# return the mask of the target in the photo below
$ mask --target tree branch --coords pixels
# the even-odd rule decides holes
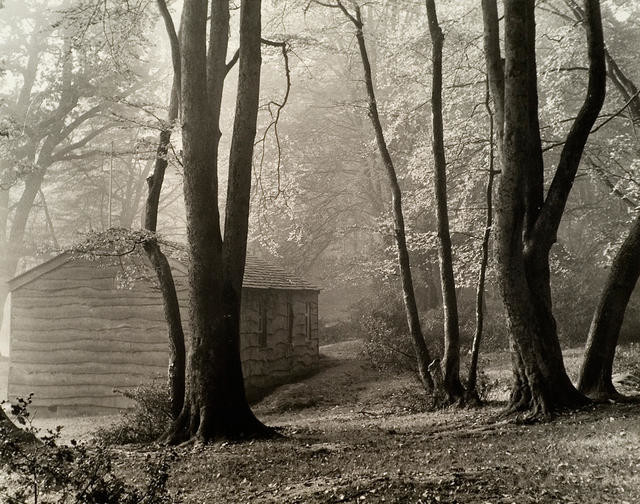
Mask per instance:
[[[556,235],[569,194],[572,187],[587,139],[603,105],[606,91],[606,73],[605,52],[599,0],[587,0],[585,13],[588,50],[589,58],[589,77],[587,95],[578,115],[567,137],[555,174],[540,212],[534,226],[533,236],[535,240],[541,240],[547,250],[556,240]]]

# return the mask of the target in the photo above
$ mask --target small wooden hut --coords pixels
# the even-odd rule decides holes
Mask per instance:
[[[137,279],[129,289],[119,285],[123,266],[111,258],[92,260],[62,254],[16,277],[11,281],[10,356],[8,395],[10,400],[33,393],[33,406],[51,414],[106,413],[131,406],[130,400],[113,391],[124,390],[154,379],[165,379],[168,361],[168,339],[160,292],[151,279]],[[318,289],[301,279],[266,261],[248,256],[243,286],[243,303],[241,317],[241,353],[248,396],[256,395],[262,390],[309,372],[318,362]],[[186,267],[179,262],[171,261],[188,340]]]

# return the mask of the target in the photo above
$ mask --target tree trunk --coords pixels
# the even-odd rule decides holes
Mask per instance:
[[[432,129],[433,134],[432,143],[434,159],[434,184],[438,233],[438,250],[444,323],[443,385],[450,403],[462,398],[464,390],[459,378],[460,356],[459,325],[454,273],[453,269],[452,248],[449,226],[447,194],[447,182],[442,109],[442,53],[444,37],[439,24],[434,0],[426,0],[426,4],[432,47],[432,93],[431,97]]]
[[[214,440],[266,436],[274,433],[255,418],[247,403],[241,366],[239,323],[241,287],[231,290],[228,285],[241,286],[244,256],[234,257],[232,266],[225,265],[219,218],[216,147],[214,143],[219,117],[211,114],[212,107],[219,111],[218,103],[210,103],[211,78],[224,80],[224,57],[220,57],[215,47],[206,58],[206,33],[207,1],[186,0],[184,4],[182,44],[181,48],[184,172],[184,188],[190,261],[189,270],[192,342],[187,368],[187,384],[183,409],[168,435],[168,442],[176,443],[193,438],[203,442]],[[260,64],[260,0],[242,0],[240,16],[240,46],[238,94],[230,163],[230,180],[250,183],[251,157],[257,117]],[[211,30],[228,29],[228,0],[216,0],[212,3]],[[249,203],[241,197],[245,187],[231,189],[228,205],[234,205],[234,215],[246,215]],[[242,240],[246,244],[246,231],[244,237],[236,235],[227,246],[229,251],[240,251]],[[233,226],[242,222],[230,221]]]
[[[369,104],[369,115],[374,129],[377,144],[387,175],[391,190],[394,225],[394,233],[397,249],[402,285],[404,302],[410,333],[415,351],[419,376],[426,391],[430,394],[434,389],[434,382],[429,371],[429,366],[432,360],[422,333],[415,296],[408,249],[406,242],[405,226],[402,205],[402,196],[394,165],[385,140],[377,106],[370,64],[366,47],[360,10],[359,6],[355,5],[355,17],[349,13],[343,5],[339,3],[341,10],[354,25],[362,63]]]
[[[505,4],[505,54],[506,58],[504,108],[505,114],[502,176],[497,201],[497,225],[495,238],[500,289],[507,313],[514,368],[514,385],[509,408],[514,411],[528,411],[532,416],[548,415],[558,410],[583,404],[588,400],[577,391],[566,374],[551,304],[549,256],[586,141],[604,100],[605,85],[602,29],[598,0],[587,0],[589,63],[589,81],[587,97],[569,134],[546,198],[542,200],[542,165],[539,137],[535,60],[535,33],[534,2],[530,0],[514,0]]]
[[[0,329],[5,322],[4,320],[4,308],[8,295],[9,290],[8,283],[10,279],[8,272],[7,256],[9,251],[8,248],[7,235],[9,212],[9,190],[0,188]]]
[[[504,72],[504,61],[501,55],[499,23],[496,0],[482,0],[483,28],[483,42],[487,72],[488,83],[495,110],[495,122],[496,144],[498,148],[498,156],[501,156],[504,133],[504,95],[505,91]]]
[[[178,298],[170,265],[159,244],[157,238],[154,236],[144,242],[144,249],[155,271],[162,297],[164,313],[168,328],[169,346],[168,385],[172,416],[176,419],[183,408],[185,389],[185,366],[186,360],[184,335]],[[177,64],[174,59],[174,77],[171,91],[167,125],[160,133],[153,173],[147,179],[148,190],[145,211],[144,226],[148,230],[156,234],[157,228],[158,209],[162,187],[168,162],[167,157],[173,123],[177,120],[179,112],[180,76],[179,46],[177,46],[177,36],[173,22],[163,0],[157,0],[172,46],[172,51],[177,57]]]
[[[579,382],[579,390],[586,395],[595,400],[622,399],[621,395],[616,391],[611,378],[617,342],[628,302],[640,275],[640,216],[636,216],[629,233],[615,257],[591,325],[587,341],[584,360],[581,368]]]
[[[493,220],[493,185],[495,174],[495,153],[494,149],[495,117],[489,101],[490,95],[488,82],[485,105],[489,118],[489,139],[490,145],[488,175],[486,190],[487,213],[482,243],[480,268],[476,290],[475,325],[468,376],[466,387],[466,396],[468,401],[479,402],[480,398],[477,392],[477,371],[480,346],[483,334],[484,316],[484,302],[486,273],[489,256],[489,245]]]
[[[618,393],[613,385],[611,377],[618,338],[628,303],[640,273],[640,263],[638,259],[640,252],[640,217],[636,217],[627,236],[613,262],[590,327],[579,379],[579,390],[594,400],[624,400],[625,398]],[[607,74],[627,106],[633,129],[640,124],[640,99],[637,86],[620,67],[609,51],[605,47],[605,58],[607,66]],[[585,10],[571,2],[567,2],[577,20],[589,31],[589,26]],[[609,182],[609,188],[635,207],[635,203],[630,201]]]
[[[261,64],[261,0],[243,0],[240,25],[239,73],[232,141],[229,158],[229,170],[222,255],[223,261],[223,298],[227,336],[218,343],[226,356],[224,362],[228,369],[227,375],[235,390],[231,398],[235,415],[233,428],[243,434],[253,437],[272,436],[275,432],[261,423],[254,415],[247,403],[242,375],[240,349],[240,315],[242,295],[242,285],[246,260],[247,237],[250,205],[251,177],[259,99]],[[219,395],[226,400],[229,391],[217,388]],[[219,62],[221,71],[225,68],[225,60]]]
[[[143,247],[156,273],[162,297],[165,317],[168,326],[169,346],[168,384],[172,415],[176,418],[182,409],[185,390],[185,347],[184,336],[178,299],[170,264],[160,248],[157,238],[154,236],[146,240]],[[154,172],[148,179],[148,194],[145,212],[145,228],[155,233],[159,198],[167,163],[166,158],[166,153],[170,135],[170,130],[161,132]]]

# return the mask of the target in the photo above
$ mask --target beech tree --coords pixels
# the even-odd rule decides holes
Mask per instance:
[[[495,168],[495,115],[490,102],[489,83],[487,79],[486,88],[485,107],[487,111],[489,127],[489,158],[485,197],[487,207],[485,225],[482,240],[480,266],[476,288],[475,319],[475,329],[472,341],[471,354],[465,393],[467,402],[479,402],[479,397],[477,390],[477,374],[480,346],[482,339],[484,327],[484,312],[485,290],[487,278],[487,270],[489,259],[489,247],[493,222],[493,192],[495,175],[499,173]]]
[[[459,371],[460,363],[460,339],[457,300],[453,265],[452,248],[449,224],[447,189],[447,167],[444,142],[444,129],[442,107],[442,73],[443,61],[442,52],[444,36],[439,24],[434,0],[425,0],[432,46],[432,87],[431,102],[432,124],[432,143],[434,162],[434,183],[436,206],[438,246],[442,299],[442,306],[444,317],[444,351],[442,363],[443,369],[443,385],[450,402],[463,398],[464,389],[460,381]]]
[[[26,254],[25,237],[34,204],[39,196],[43,199],[42,187],[47,173],[54,165],[95,156],[96,151],[90,148],[104,133],[122,125],[110,114],[121,113],[127,107],[122,103],[145,84],[143,79],[136,79],[132,73],[116,69],[94,44],[79,44],[73,27],[64,23],[61,13],[48,9],[46,5],[34,1],[26,4],[8,3],[3,10],[2,24],[9,34],[25,28],[28,32],[16,34],[27,39],[27,43],[13,45],[13,37],[5,37],[6,71],[17,83],[17,87],[3,90],[3,114],[8,122],[14,125],[3,144],[2,172],[0,176],[0,225],[4,231],[0,237],[0,305],[3,306],[8,294],[7,282],[16,272],[20,259]],[[136,48],[133,53],[142,52],[145,48]],[[29,23],[15,22],[29,18]]]
[[[592,320],[587,339],[584,358],[580,372],[578,387],[580,391],[595,400],[615,400],[622,401],[629,400],[617,391],[612,381],[613,364],[618,340],[628,303],[640,276],[640,215],[635,216],[626,237],[612,261],[611,267]],[[607,74],[624,104],[618,113],[626,110],[632,126],[640,123],[640,93],[637,86],[612,55],[609,48],[605,48],[605,56],[607,64]],[[585,10],[571,2],[573,16],[582,24],[586,23]],[[631,200],[632,211],[637,213],[636,205]],[[620,190],[612,187],[614,193]],[[636,146],[639,139],[635,135]]]
[[[242,281],[245,264],[252,162],[258,107],[261,58],[261,0],[242,0],[240,11],[239,75],[235,116],[230,156],[224,231],[221,230],[218,203],[218,149],[220,136],[219,119],[225,71],[229,28],[229,0],[212,0],[209,5],[208,0],[186,0],[183,9],[181,42],[180,46],[181,78],[182,139],[184,156],[184,196],[187,215],[187,232],[189,259],[191,342],[187,365],[185,401],[182,411],[170,430],[166,440],[174,444],[192,438],[205,442],[220,438],[239,438],[272,435],[273,431],[262,424],[255,416],[247,403],[241,366],[239,325]],[[207,45],[207,21],[209,17],[210,39]]]
[[[585,12],[589,69],[589,81],[585,100],[568,135],[546,196],[544,192],[544,167],[538,120],[538,104],[535,41],[535,6],[533,0],[508,0],[504,6],[505,46],[505,67],[502,75],[497,40],[492,38],[498,31],[495,1],[487,0],[483,3],[486,39],[492,40],[486,57],[493,98],[497,109],[502,103],[504,112],[504,132],[502,144],[502,169],[496,207],[497,221],[495,238],[497,264],[500,289],[507,313],[514,374],[514,383],[510,401],[510,411],[525,411],[533,416],[548,415],[562,408],[579,406],[588,400],[577,391],[566,373],[552,310],[549,257],[586,142],[604,101],[606,84],[604,47],[599,0],[585,0]],[[498,85],[504,78],[504,102]]]
[[[168,328],[169,348],[168,383],[172,414],[176,419],[184,406],[186,357],[185,348],[184,333],[177,293],[170,265],[155,235],[157,228],[159,202],[168,161],[169,147],[173,126],[179,115],[181,72],[179,37],[165,0],[156,0],[169,38],[172,54],[173,80],[171,89],[167,121],[160,132],[153,172],[147,179],[148,190],[145,208],[144,228],[154,234],[142,244],[155,271],[160,288],[165,316]]]
[[[640,215],[634,219],[628,235],[614,258],[607,280],[591,324],[586,345],[584,360],[581,368],[578,387],[580,391],[595,400],[626,400],[616,389],[612,382],[613,363],[619,335],[627,305],[640,275]]]

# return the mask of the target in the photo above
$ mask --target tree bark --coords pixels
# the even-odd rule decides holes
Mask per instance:
[[[578,389],[583,393],[594,400],[619,400],[623,398],[616,390],[612,382],[612,370],[619,333],[623,322],[627,305],[640,275],[640,216],[636,216],[629,233],[615,257],[608,277],[591,324],[585,350],[585,354],[580,373]]]
[[[216,132],[219,119],[219,104],[209,94],[213,78],[223,81],[225,76],[224,59],[216,51],[226,51],[226,47],[214,47],[206,56],[206,32],[207,0],[186,0],[184,4],[182,44],[181,48],[184,170],[184,194],[187,213],[187,232],[190,258],[189,271],[192,340],[187,369],[187,382],[184,407],[167,436],[169,442],[176,443],[193,438],[203,442],[219,439],[231,439],[274,435],[253,414],[246,401],[240,356],[239,311],[244,256],[226,256],[246,248],[246,229],[227,229],[229,242],[223,246],[219,220],[218,201]],[[230,162],[230,191],[227,198],[234,217],[227,216],[227,224],[242,226],[242,219],[248,212],[248,199],[243,198],[244,192],[250,190],[242,185],[250,182],[251,161],[257,114],[260,64],[261,1],[257,0],[242,0],[240,15],[240,47],[238,93]],[[216,0],[212,3],[211,30],[228,29],[228,0]],[[232,258],[233,264],[225,265],[225,256]]]
[[[355,5],[355,16],[350,13],[340,1],[338,6],[356,28],[356,36],[360,53],[368,99],[369,116],[373,126],[378,147],[391,189],[393,217],[394,221],[394,233],[402,282],[403,296],[408,325],[416,356],[418,373],[425,390],[429,393],[434,392],[434,382],[429,371],[429,366],[432,360],[422,332],[416,301],[411,270],[409,254],[407,246],[403,211],[402,206],[402,195],[395,169],[384,135],[379,115],[373,83],[371,67],[365,42],[361,12],[359,6]]]
[[[490,86],[488,82],[485,105],[489,119],[489,139],[490,145],[488,175],[486,189],[487,212],[482,242],[480,268],[476,290],[475,319],[475,328],[472,345],[471,356],[466,387],[466,396],[468,401],[479,402],[480,398],[477,391],[477,371],[480,346],[483,334],[484,318],[484,302],[486,275],[489,256],[489,245],[493,220],[493,189],[495,173],[495,116],[490,104]]]
[[[596,401],[613,400],[626,400],[623,396],[617,392],[612,382],[613,363],[620,331],[627,306],[640,274],[640,217],[636,217],[625,240],[614,259],[591,324],[585,349],[585,354],[580,373],[578,387],[581,392]],[[640,99],[637,86],[619,66],[609,51],[605,47],[605,57],[608,75],[623,100],[627,104],[632,126],[640,125]],[[567,2],[577,20],[588,30],[588,25],[585,10],[571,2]],[[615,192],[615,188],[611,185],[611,189]]]
[[[549,255],[588,136],[603,103],[605,90],[604,51],[599,4],[597,0],[587,0],[589,64],[589,81],[586,99],[570,131],[546,199],[541,198],[542,170],[539,135],[535,62],[535,33],[534,2],[530,0],[515,0],[505,3],[505,69],[503,169],[497,202],[496,248],[500,288],[507,313],[514,372],[514,386],[509,407],[513,411],[526,411],[534,416],[551,414],[558,410],[583,404],[588,400],[577,391],[566,374],[551,305]]]
[[[169,105],[167,124],[160,133],[153,173],[147,179],[148,192],[145,208],[144,227],[155,235],[145,241],[143,247],[155,271],[162,297],[164,313],[168,328],[169,350],[168,385],[172,416],[176,419],[183,409],[185,390],[185,366],[186,360],[184,334],[178,298],[170,265],[159,244],[156,236],[159,201],[168,162],[167,158],[173,123],[177,120],[179,112],[180,78],[180,52],[174,24],[163,0],[157,1],[166,26],[174,57],[174,76]]]
[[[493,100],[495,112],[495,123],[496,143],[498,147],[498,154],[501,155],[504,132],[504,96],[505,90],[504,61],[501,55],[499,21],[496,0],[482,0],[483,30],[483,42],[489,87],[491,96]]]
[[[185,348],[184,335],[178,299],[170,264],[161,249],[156,236],[152,236],[145,241],[143,247],[155,271],[162,297],[164,313],[168,328],[169,346],[168,384],[172,415],[177,418],[182,409],[185,390]],[[147,179],[148,187],[148,193],[145,211],[145,228],[155,234],[156,230],[159,197],[167,164],[166,156],[171,130],[161,131],[157,155],[153,174]]]
[[[450,403],[463,398],[464,390],[459,378],[460,351],[459,321],[457,303],[448,212],[446,162],[444,142],[444,130],[442,112],[442,57],[444,38],[438,19],[434,0],[426,0],[426,5],[432,48],[432,85],[431,102],[432,124],[432,144],[434,159],[434,186],[438,235],[438,248],[444,324],[443,385]]]

